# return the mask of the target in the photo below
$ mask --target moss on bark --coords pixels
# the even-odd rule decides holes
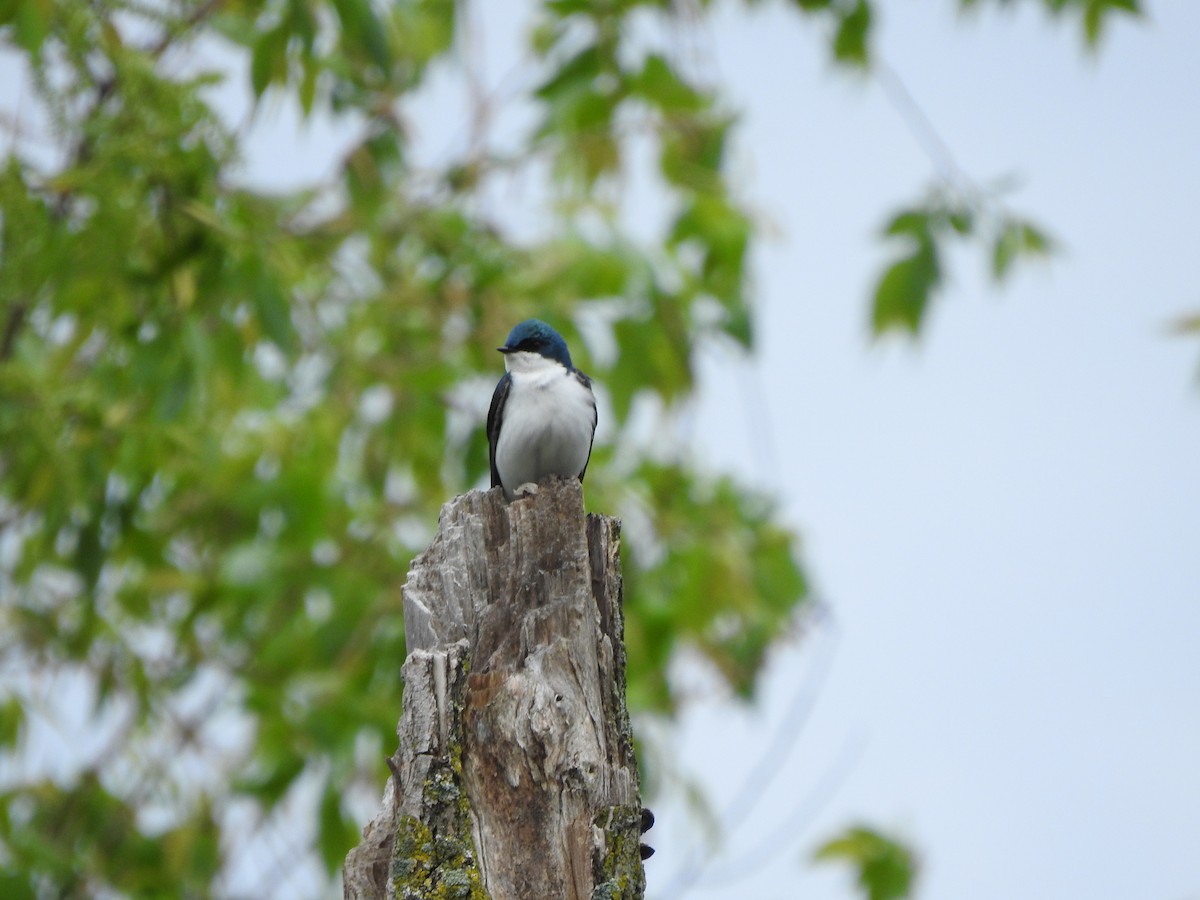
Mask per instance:
[[[597,814],[592,824],[604,832],[604,853],[596,853],[594,878],[595,884],[591,900],[640,900],[645,894],[645,877],[640,852],[640,834],[641,808],[623,805],[611,807]]]

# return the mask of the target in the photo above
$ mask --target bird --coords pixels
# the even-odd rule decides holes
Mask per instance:
[[[496,386],[486,419],[492,487],[501,486],[510,501],[518,495],[537,491],[527,488],[551,476],[584,479],[597,426],[597,409],[590,379],[573,366],[565,339],[549,325],[535,318],[516,324],[499,350],[504,356],[506,372]]]

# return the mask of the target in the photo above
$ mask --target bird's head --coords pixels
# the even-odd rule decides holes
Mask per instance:
[[[543,321],[536,319],[529,319],[520,323],[512,329],[504,345],[497,350],[507,355],[510,363],[516,354],[528,353],[556,361],[569,369],[573,368],[569,351],[566,342],[558,332]]]

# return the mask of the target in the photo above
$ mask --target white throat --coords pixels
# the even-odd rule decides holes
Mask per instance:
[[[536,374],[565,368],[560,362],[531,351],[516,351],[505,355],[505,367],[507,372],[521,374]]]

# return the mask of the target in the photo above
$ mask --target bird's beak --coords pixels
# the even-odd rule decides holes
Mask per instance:
[[[506,354],[514,352],[512,348],[505,346],[503,347],[496,348],[500,353]]]

